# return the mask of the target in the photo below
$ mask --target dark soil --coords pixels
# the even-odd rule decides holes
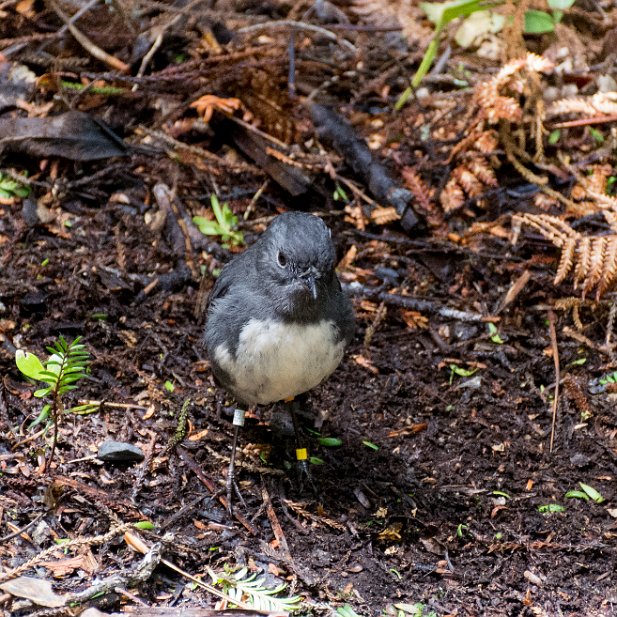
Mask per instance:
[[[487,236],[472,246],[451,244],[422,225],[406,233],[397,224],[361,226],[330,199],[332,187],[324,173],[317,178],[315,192],[295,199],[271,182],[245,223],[241,218],[266,176],[256,167],[234,172],[235,159],[215,126],[206,136],[190,133],[188,141],[213,150],[230,165],[213,170],[167,157],[163,148],[149,151],[146,141],[122,159],[80,163],[51,157],[43,164],[22,154],[9,156],[2,166],[29,170],[36,182],[31,197],[0,204],[0,535],[8,536],[42,514],[37,524],[0,544],[1,578],[61,540],[99,536],[124,523],[149,519],[154,530],[142,532],[147,544],[162,541],[164,558],[196,577],[241,564],[291,585],[285,593],[303,595],[302,613],[328,614],[347,603],[360,615],[411,614],[415,604],[419,615],[617,615],[617,420],[611,388],[593,387],[597,378],[616,369],[604,347],[609,303],[586,305],[581,311],[586,341],[573,335],[572,313],[551,308],[563,293],[552,286],[554,262],[538,240],[513,248],[506,239]],[[293,461],[293,433],[283,408],[260,409],[241,434],[238,479],[244,502],[235,504],[242,521],[230,518],[218,499],[224,487],[231,444],[233,404],[213,381],[201,343],[203,299],[213,281],[212,272],[231,256],[215,237],[193,245],[185,223],[206,208],[213,191],[237,213],[249,245],[274,214],[298,206],[319,212],[332,228],[340,258],[356,246],[356,260],[341,269],[341,279],[354,293],[359,330],[340,368],[304,402],[302,418],[313,454],[324,462],[310,467],[318,495],[298,482]],[[67,407],[87,399],[103,403],[92,415],[63,414],[52,469],[44,471],[52,434],[34,435],[43,425],[32,426],[43,405],[14,364],[16,348],[46,356],[45,348],[61,335],[70,340],[81,335],[92,357],[89,375],[67,399]],[[52,553],[21,574],[51,580],[59,593],[77,592],[122,569],[134,570],[140,558],[119,536]],[[140,124],[157,130],[165,123],[155,100],[165,107],[194,95],[188,82],[154,81],[120,103],[86,98],[94,116],[105,117],[122,137],[136,145]],[[161,564],[147,581],[87,603],[120,613],[137,597],[151,606],[214,607],[216,599]],[[131,443],[146,452],[143,463],[102,463],[96,456],[99,445],[109,439]],[[174,53],[194,53],[195,37],[167,40],[154,68],[160,70]],[[556,377],[549,323],[555,318],[561,377],[551,452],[552,408]],[[236,66],[212,91],[238,96],[248,68]],[[499,212],[478,208],[467,215],[488,221],[522,206],[500,191]],[[158,181],[176,189],[172,208],[156,222],[161,209],[152,192]],[[417,310],[379,302],[375,289],[426,302]],[[37,612],[8,595],[0,596],[0,609],[15,616]],[[510,286],[527,269],[532,277],[513,301],[499,311]],[[598,490],[604,502],[565,497],[582,482]],[[49,222],[31,217],[32,201],[51,194]],[[191,399],[186,437],[172,445],[184,400]],[[307,112],[290,104],[285,112],[306,134],[311,134]],[[341,438],[341,447],[320,447],[315,427],[322,436]],[[61,572],[55,564],[74,556],[81,558]],[[398,121],[394,115],[383,119],[393,132]],[[449,222],[453,230],[469,221],[463,217]],[[414,147],[408,143],[397,156],[407,157]],[[285,60],[284,36],[277,58]],[[39,18],[60,27],[48,13]],[[552,503],[564,511],[545,512]],[[499,339],[488,329],[495,322]]]

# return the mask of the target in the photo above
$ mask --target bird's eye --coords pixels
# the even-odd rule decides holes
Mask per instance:
[[[283,268],[287,265],[287,258],[283,252],[279,251],[277,255],[277,261],[279,266]]]

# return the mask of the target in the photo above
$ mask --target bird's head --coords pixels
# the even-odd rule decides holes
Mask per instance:
[[[329,229],[321,218],[307,213],[291,212],[277,216],[260,239],[260,250],[258,260],[259,272],[263,278],[267,293],[273,298],[280,313],[293,318],[314,313],[325,300],[325,296],[334,275],[335,252]]]

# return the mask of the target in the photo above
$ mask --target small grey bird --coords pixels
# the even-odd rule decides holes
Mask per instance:
[[[344,293],[334,270],[335,254],[330,231],[322,219],[309,213],[289,212],[276,217],[267,229],[253,245],[230,261],[222,270],[209,296],[204,340],[215,377],[226,390],[240,403],[251,406],[289,400],[316,387],[336,369],[354,333],[355,322],[351,301]],[[227,483],[228,501],[230,510],[238,429],[244,421],[244,412],[237,412],[234,419],[235,431]]]

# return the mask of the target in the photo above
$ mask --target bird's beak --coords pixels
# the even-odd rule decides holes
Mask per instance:
[[[318,296],[316,281],[316,272],[311,268],[306,272],[301,275],[301,279],[303,283],[306,287],[310,293],[313,300],[317,300],[317,294]]]

